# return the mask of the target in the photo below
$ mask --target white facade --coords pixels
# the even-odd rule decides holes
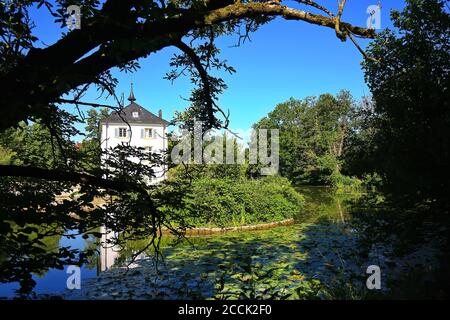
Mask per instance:
[[[160,110],[158,117],[134,102],[135,99],[132,91],[129,99],[131,104],[123,109],[120,117],[115,113],[100,123],[101,129],[101,146],[103,151],[109,150],[121,144],[128,144],[134,147],[140,147],[144,148],[146,152],[164,155],[168,147],[167,132],[167,126],[168,122],[162,119],[162,114]],[[154,184],[159,182],[165,179],[167,175],[167,165],[159,165],[153,167],[155,177],[144,178],[147,183]]]
[[[161,124],[141,123],[130,123],[129,126],[125,123],[113,123],[105,122],[101,124],[101,132],[102,150],[106,151],[111,148],[113,148],[120,144],[128,144],[135,147],[142,147],[149,152],[163,154],[167,148],[168,143],[166,133],[167,127]],[[166,166],[162,167],[159,166],[154,168],[155,176],[151,182],[156,183],[166,178]],[[125,137],[123,133],[125,130]]]

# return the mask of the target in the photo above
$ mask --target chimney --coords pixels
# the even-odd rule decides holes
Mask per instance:
[[[163,110],[159,109],[158,114],[159,118],[162,118],[162,111]]]

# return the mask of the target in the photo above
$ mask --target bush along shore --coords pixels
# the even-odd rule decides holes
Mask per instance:
[[[251,226],[262,225],[261,228],[270,227],[269,223],[275,223],[289,221],[299,215],[304,205],[304,198],[291,184],[285,177],[274,176],[257,179],[235,178],[226,177],[224,178],[202,177],[194,180],[184,187],[180,200],[177,205],[169,204],[166,210],[171,212],[173,217],[178,217],[174,221],[175,228],[178,219],[179,225],[188,226],[187,230],[194,228],[214,228],[214,230],[241,227],[251,228]]]

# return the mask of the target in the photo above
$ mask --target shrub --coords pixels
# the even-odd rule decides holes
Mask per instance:
[[[363,181],[359,179],[354,177],[350,177],[337,172],[334,172],[331,176],[330,180],[337,193],[360,193],[364,191]]]
[[[287,179],[280,177],[268,177],[263,179],[253,180],[244,179],[236,180],[226,178],[224,179],[202,178],[194,180],[187,194],[183,197],[185,220],[188,224],[196,226],[235,226],[271,222],[295,217],[299,212],[303,204],[303,198],[291,185]]]

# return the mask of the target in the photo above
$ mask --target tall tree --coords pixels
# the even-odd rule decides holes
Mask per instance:
[[[98,111],[92,107],[87,113],[86,122],[87,124],[85,128],[86,133],[84,138],[79,146],[79,154],[82,168],[91,172],[94,170],[99,170],[101,166],[101,138],[100,121],[106,118],[109,114],[109,110],[106,108],[102,108]]]
[[[271,128],[280,130],[280,173],[298,184],[333,184],[335,178],[341,174],[341,164],[348,127],[348,116],[353,107],[353,99],[348,91],[342,91],[336,96],[329,94],[322,94],[317,98],[311,97],[301,100],[291,99],[286,102],[277,105],[274,110],[256,124],[254,128]]]
[[[408,206],[422,202],[439,207],[441,211],[449,213],[450,201],[448,194],[450,182],[446,174],[450,169],[450,121],[449,94],[450,46],[448,40],[450,36],[450,17],[445,7],[446,1],[438,0],[409,0],[403,12],[393,11],[391,15],[395,28],[381,33],[369,47],[368,52],[378,61],[365,61],[363,65],[367,82],[373,94],[374,106],[373,167],[385,178],[384,191],[396,199],[396,203]]]

